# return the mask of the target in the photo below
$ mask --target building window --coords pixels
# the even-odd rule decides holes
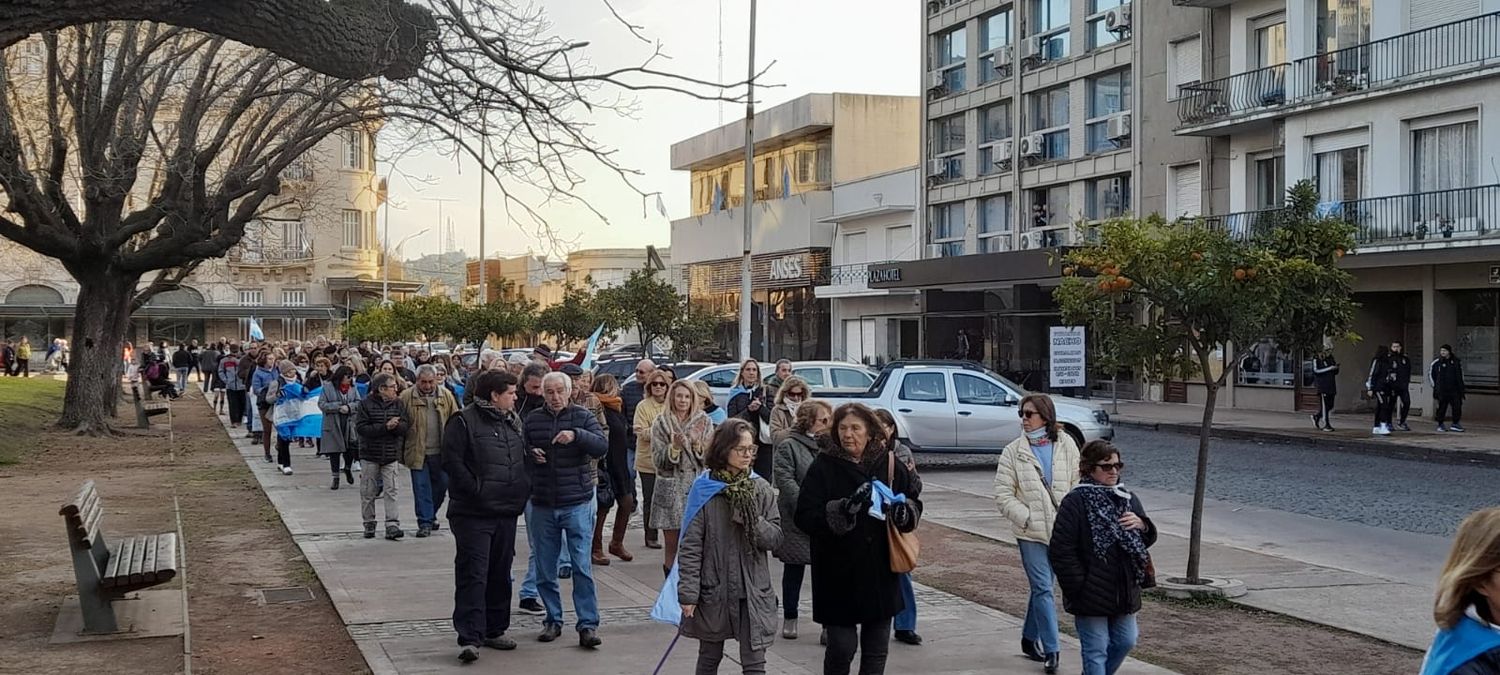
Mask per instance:
[[[1201,214],[1201,170],[1197,162],[1168,168],[1172,190],[1169,202],[1169,212],[1172,218],[1192,218]]]
[[[1468,121],[1416,129],[1412,133],[1412,192],[1417,193],[1472,187],[1478,185],[1478,153],[1480,140],[1477,122]]]
[[[1011,107],[1007,101],[979,109],[980,138],[978,174],[986,175],[1000,171],[1000,158],[996,154],[996,143],[1008,142],[1012,135],[1011,120]]]
[[[991,253],[1011,250],[1011,204],[1009,195],[993,195],[979,200],[978,247],[980,253]]]
[[[1273,340],[1265,339],[1249,347],[1239,356],[1240,364],[1236,377],[1238,385],[1264,386],[1290,388],[1294,386],[1297,368],[1297,364],[1290,353],[1279,350]]]
[[[1086,20],[1088,25],[1088,33],[1090,37],[1089,49],[1097,49],[1118,42],[1125,34],[1121,32],[1113,32],[1108,29],[1106,20],[1108,11],[1114,8],[1130,4],[1129,0],[1091,0],[1091,11]]]
[[[249,307],[263,305],[263,290],[258,289],[252,290],[242,289],[238,291],[239,305]]]
[[[800,150],[796,151],[797,175],[797,182],[804,185],[825,185],[831,183],[831,157],[830,146],[821,144],[815,148]],[[731,174],[731,189],[738,183],[740,192],[743,192],[743,177],[736,178]]]
[[[1104,220],[1129,216],[1131,211],[1131,192],[1130,177],[1125,175],[1092,180],[1087,185],[1088,204],[1087,215],[1090,220]]]
[[[367,225],[362,211],[355,209],[342,209],[343,238],[342,243],[343,248],[362,249],[367,248],[366,233]]]
[[[1253,208],[1260,209],[1277,208],[1283,206],[1285,201],[1285,162],[1283,156],[1278,154],[1254,158],[1254,193],[1257,197]]]
[[[1315,0],[1317,12],[1317,47],[1319,53],[1327,53],[1367,43],[1370,39],[1373,0]]]
[[[1060,60],[1069,57],[1069,28],[1071,0],[1032,0],[1032,10],[1033,24],[1028,34],[1042,37],[1042,53],[1048,61]]]
[[[1030,108],[1028,132],[1044,134],[1045,159],[1065,159],[1070,155],[1068,126],[1070,107],[1068,85],[1062,86],[1030,95]]]
[[[943,74],[944,83],[948,93],[962,92],[966,87],[966,61],[967,39],[966,29],[961,26],[934,36],[934,55],[933,62],[938,70]]]
[[[1367,145],[1314,154],[1316,180],[1319,190],[1320,202],[1340,202],[1360,199],[1366,194],[1367,172],[1366,165]]]
[[[1070,189],[1067,184],[1028,190],[1031,208],[1028,229],[1035,230],[1064,226],[1071,224]]]
[[[370,156],[369,135],[363,131],[351,129],[342,132],[343,150],[343,168],[352,169],[369,170],[373,168],[373,163]]]
[[[885,243],[886,259],[893,260],[906,259],[913,251],[914,242],[912,228],[909,224],[890,228],[885,231]]]
[[[1176,93],[1173,99],[1182,97],[1182,88],[1199,83],[1202,79],[1202,62],[1201,39],[1196,36],[1170,43],[1169,76]]]
[[[1092,154],[1111,151],[1130,146],[1128,138],[1113,141],[1109,137],[1109,119],[1114,116],[1130,109],[1131,91],[1131,79],[1129,70],[1122,70],[1092,78],[1088,82],[1089,95],[1086,133],[1087,145],[1086,152]]]
[[[867,241],[867,234],[863,231],[844,234],[841,255],[841,264],[855,264],[868,262]]]
[[[966,118],[964,113],[934,120],[932,134],[933,154],[943,167],[936,174],[940,180],[956,180],[964,178],[964,168],[963,164],[966,141]]]
[[[1274,13],[1251,21],[1253,55],[1255,68],[1263,68],[1287,63],[1285,14],[1281,12]]]
[[[1500,291],[1490,290],[1449,291],[1450,296],[1454,301],[1456,320],[1456,332],[1453,344],[1457,357],[1463,362],[1465,383],[1469,388],[1489,390],[1500,388]]]
[[[307,299],[306,290],[282,290],[282,306],[291,307],[303,307],[307,305]]]
[[[966,204],[960,201],[934,205],[932,213],[931,242],[937,249],[936,254],[929,257],[944,257],[964,255],[964,240],[967,228],[966,217]]]
[[[1003,74],[1000,69],[1010,72],[1010,63],[1000,52],[1012,43],[1012,12],[1008,9],[979,18],[980,35],[979,82],[986,83],[999,79]],[[997,65],[997,56],[1001,59]]]

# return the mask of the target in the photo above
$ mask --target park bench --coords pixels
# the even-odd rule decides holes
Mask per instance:
[[[136,423],[138,428],[145,429],[150,427],[149,417],[169,413],[169,403],[162,401],[143,400],[141,384],[137,383],[131,383],[131,394],[136,415]]]
[[[59,510],[65,521],[85,632],[95,634],[118,632],[120,627],[112,604],[129,593],[169,582],[177,575],[177,536],[173,533],[106,539],[101,528],[103,512],[102,500],[93,481],[86,481],[74,499]]]

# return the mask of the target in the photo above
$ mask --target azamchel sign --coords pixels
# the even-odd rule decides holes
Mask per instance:
[[[1073,388],[1086,386],[1086,344],[1084,328],[1075,326],[1052,326],[1050,330],[1050,357],[1049,364],[1050,384],[1051,388]]]

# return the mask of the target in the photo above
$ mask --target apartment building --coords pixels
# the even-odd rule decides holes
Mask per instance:
[[[920,293],[920,354],[927,356],[977,359],[1033,388],[1045,389],[1046,330],[1061,320],[1050,293],[1060,282],[1059,249],[1086,241],[1089,223],[1136,213],[1143,198],[1156,210],[1168,190],[1168,165],[1200,160],[1203,143],[1175,140],[1165,119],[1174,108],[1162,97],[1142,94],[1166,87],[1166,37],[1187,32],[1206,11],[1119,0],[927,0],[922,21],[923,57],[922,180],[917,209],[923,222],[919,260],[874,266],[870,287]]]
[[[1179,200],[1202,199],[1214,221],[1234,231],[1246,231],[1262,215],[1282,206],[1286,187],[1306,178],[1318,186],[1323,213],[1344,218],[1356,227],[1357,248],[1340,263],[1353,273],[1359,309],[1355,329],[1364,339],[1359,345],[1335,345],[1335,356],[1346,365],[1340,378],[1339,407],[1358,408],[1364,373],[1375,346],[1400,340],[1416,364],[1412,385],[1414,406],[1432,408],[1422,372],[1443,344],[1450,344],[1464,361],[1470,391],[1467,416],[1500,418],[1500,181],[1500,112],[1491,104],[1500,88],[1500,3],[1493,0],[1173,0],[1211,13],[1199,35],[1174,44],[1175,136],[1209,143],[1212,157],[1199,174],[1215,173],[1221,192],[1194,192],[1188,175],[1174,187]],[[1305,354],[1283,354],[1267,341],[1225,354],[1242,365],[1229,404],[1247,407],[1288,410],[1315,407]],[[1170,398],[1195,397],[1190,387],[1167,388]]]
[[[839,93],[807,94],[757,113],[754,122],[754,183],[751,208],[752,270],[752,356],[759,358],[823,359],[835,354],[831,300],[817,288],[826,284],[835,234],[835,193],[841,185],[913,167],[918,158],[919,98]],[[737,357],[744,212],[745,129],[743,119],[671,145],[671,168],[691,172],[691,216],[671,222],[671,254],[691,303],[720,317],[717,352],[722,356]]]
[[[376,211],[385,193],[375,173],[376,128],[343,130],[325,139],[284,172],[279,208],[266,211],[246,226],[243,240],[224,257],[205,261],[177,290],[160,294],[134,313],[127,337],[132,340],[211,340],[248,337],[250,319],[255,317],[269,339],[309,339],[319,334],[333,335],[352,310],[381,297],[380,252],[376,232]],[[0,336],[29,336],[33,344],[45,344],[54,337],[70,337],[78,286],[58,262],[0,238]],[[23,92],[33,81],[41,96],[40,38],[32,38],[6,49],[4,67]],[[413,292],[419,284],[392,280],[391,292]],[[173,120],[156,120],[158,133],[169,134]],[[152,171],[149,157],[142,165],[142,171]]]

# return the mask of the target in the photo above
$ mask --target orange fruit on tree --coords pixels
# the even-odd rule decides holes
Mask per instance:
[[[1235,268],[1233,275],[1236,281],[1241,281],[1245,280],[1247,273],[1244,268]]]

